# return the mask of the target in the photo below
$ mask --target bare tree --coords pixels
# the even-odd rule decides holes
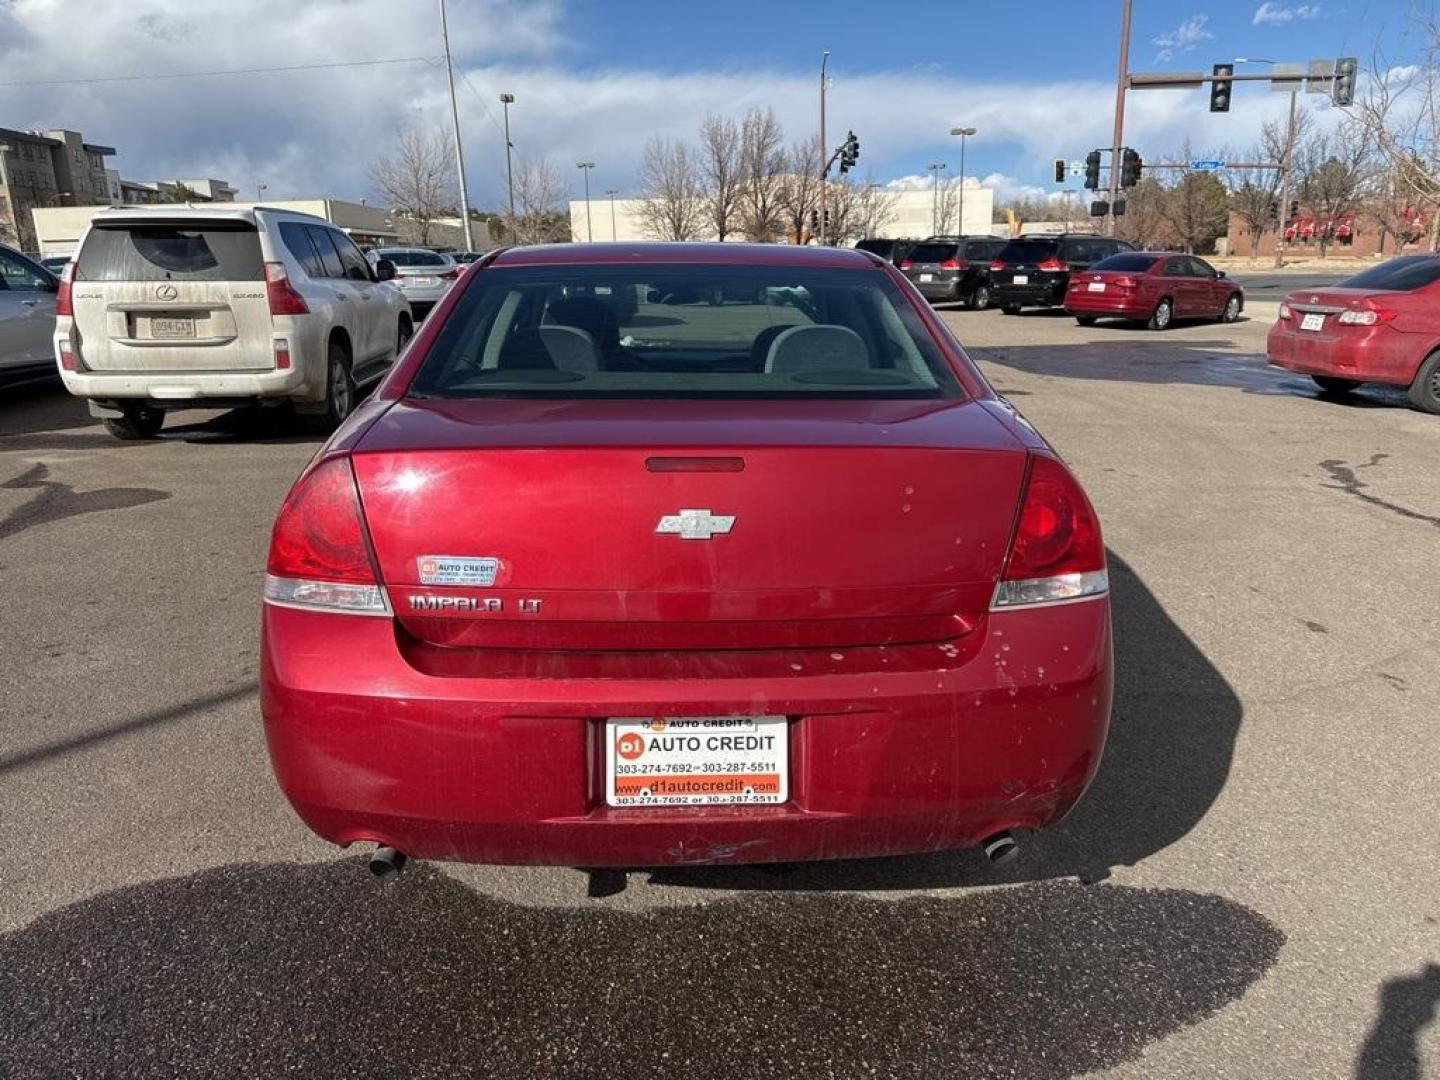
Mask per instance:
[[[741,126],[740,170],[741,178],[740,210],[743,230],[747,238],[753,241],[771,241],[782,228],[780,194],[785,163],[782,128],[771,109],[752,108],[744,117]]]
[[[882,235],[892,223],[900,198],[900,193],[877,182],[871,170],[862,182],[857,183],[847,176],[831,186],[830,202],[834,212],[830,237],[835,244]]]
[[[1282,166],[1286,159],[1290,127],[1270,120],[1263,125],[1260,139],[1246,154],[1254,163],[1275,164],[1275,168],[1236,171],[1234,176],[1227,174],[1230,211],[1239,218],[1249,237],[1250,258],[1253,263],[1265,230],[1277,228],[1289,209],[1278,206],[1283,179]],[[1306,136],[1311,124],[1311,113],[1297,110],[1294,137],[1296,144]]]
[[[458,199],[449,144],[443,132],[413,128],[399,133],[392,155],[370,162],[369,174],[373,190],[395,213],[412,221],[419,244],[428,244],[433,219],[452,213]]]
[[[950,224],[958,220],[960,200],[959,196],[962,179],[958,176],[940,180],[935,200],[935,233],[945,235],[951,234]]]
[[[1440,17],[1432,5],[1415,4],[1411,11],[1411,29],[1404,39],[1418,43],[1415,52],[1402,64],[1393,64],[1376,48],[1370,67],[1369,78],[1362,81],[1362,92],[1350,113],[1364,130],[1367,139],[1387,163],[1398,197],[1415,209],[1423,211],[1429,221],[1429,247],[1440,252]]]
[[[1164,210],[1171,193],[1155,176],[1146,176],[1126,193],[1126,213],[1117,220],[1117,235],[1143,249],[1169,249],[1181,244]]]
[[[516,164],[513,174],[516,208],[514,227],[514,241],[520,244],[532,244],[570,240],[569,220],[563,209],[565,187],[558,168],[550,158],[534,161],[523,159]]]
[[[784,168],[779,184],[778,207],[781,212],[784,228],[794,243],[803,243],[812,232],[812,214],[820,213],[823,185],[819,175],[817,144],[814,139],[802,139],[794,144],[784,159]]]
[[[1370,129],[1360,122],[1348,119],[1333,130],[1314,133],[1296,148],[1296,166],[1300,176],[1299,194],[1301,202],[1314,218],[1321,257],[1325,256],[1343,218],[1354,216],[1361,207],[1375,173]]]
[[[707,114],[700,128],[700,157],[703,180],[706,191],[706,213],[717,239],[722,242],[740,229],[744,175],[742,164],[740,128],[733,119]]]
[[[700,157],[682,142],[653,135],[645,145],[637,179],[637,190],[641,200],[639,213],[645,232],[656,239],[674,241],[698,240],[706,224],[707,209]]]

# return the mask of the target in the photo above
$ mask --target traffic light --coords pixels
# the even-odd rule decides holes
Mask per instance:
[[[841,146],[839,161],[839,171],[842,176],[850,169],[854,167],[858,158],[860,149],[859,142],[853,131],[848,131],[845,143]]]
[[[1057,157],[1054,161],[1054,177],[1057,184],[1064,183],[1066,178],[1066,170],[1067,168],[1065,159]]]
[[[820,220],[818,210],[812,209],[810,212],[810,230],[812,234],[818,234]]]
[[[1331,89],[1333,105],[1343,107],[1350,106],[1353,102],[1358,70],[1357,58],[1352,57],[1343,57],[1336,60],[1334,77]]]
[[[1278,222],[1279,214],[1279,206],[1278,201],[1272,200],[1269,204],[1267,212],[1267,218],[1271,224]]]
[[[1093,150],[1086,156],[1084,187],[1091,190],[1097,190],[1100,186],[1100,176],[1101,154],[1100,150]]]
[[[1293,220],[1299,216],[1299,204],[1298,200],[1292,200],[1289,207],[1289,220]]]
[[[1130,148],[1124,148],[1122,156],[1121,178],[1120,182],[1123,189],[1135,186],[1139,181],[1143,165],[1140,155],[1134,150]]]
[[[1214,112],[1228,112],[1230,108],[1232,84],[1230,78],[1234,72],[1234,64],[1213,64],[1209,111]]]

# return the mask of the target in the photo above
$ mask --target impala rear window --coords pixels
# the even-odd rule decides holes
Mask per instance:
[[[494,267],[472,280],[434,342],[412,386],[413,394],[440,397],[801,397],[944,398],[961,394],[956,378],[916,312],[879,267],[849,270],[779,266],[617,265]]]
[[[76,262],[76,275],[81,280],[119,282],[180,280],[193,281],[263,281],[263,259],[256,227],[248,223],[206,223],[201,224],[179,223],[120,223],[95,226],[83,243]]]
[[[1126,253],[1116,254],[1093,264],[1090,268],[1091,271],[1132,272],[1144,272],[1149,270],[1157,260],[1157,256]]]

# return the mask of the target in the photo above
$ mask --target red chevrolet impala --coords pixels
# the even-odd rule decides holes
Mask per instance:
[[[596,867],[838,858],[983,845],[994,858],[1013,849],[1012,830],[1047,827],[1072,808],[1098,766],[1109,720],[1112,668],[1106,561],[1098,520],[1080,486],[1044,440],[993,391],[919,295],[890,264],[860,252],[780,245],[597,245],[514,248],[479,261],[443,300],[384,384],[319,453],[285,499],[274,528],[265,587],[262,703],[269,749],[281,787],[308,826],[335,844],[377,843],[377,873],[401,857]]]
[[[1081,325],[1091,325],[1100,317],[1113,317],[1146,323],[1150,329],[1163,331],[1182,319],[1211,319],[1226,323],[1238,320],[1245,299],[1241,286],[1199,258],[1177,253],[1155,252],[1122,252],[1094,264],[1087,271],[1071,274],[1064,305]]]

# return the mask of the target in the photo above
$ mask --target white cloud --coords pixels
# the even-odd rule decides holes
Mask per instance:
[[[1272,24],[1285,24],[1295,20],[1307,20],[1319,17],[1321,12],[1320,6],[1313,4],[1300,4],[1293,7],[1287,7],[1272,0],[1267,0],[1256,9],[1253,18],[1253,25]]]
[[[1211,39],[1215,36],[1206,29],[1208,15],[1194,15],[1184,21],[1173,31],[1159,35],[1152,39],[1152,44],[1157,47],[1157,60],[1163,61],[1171,59],[1177,52],[1188,52],[1193,50],[1200,42]]]
[[[397,130],[418,121],[449,128],[444,66],[435,66],[437,19],[396,19],[395,0],[254,0],[197,14],[190,0],[132,0],[123,7],[104,0],[0,0],[0,81],[301,64],[356,57],[429,56],[431,63],[210,78],[32,87],[0,87],[0,124],[13,127],[69,127],[120,151],[113,163],[129,179],[214,176],[236,184],[246,196],[264,182],[269,196],[368,197],[367,163],[386,152]],[[574,64],[559,0],[501,7],[501,0],[469,0],[450,4],[460,109],[473,202],[489,209],[503,204],[505,165],[498,92],[513,92],[512,138],[521,157],[552,157],[581,188],[575,160],[597,161],[592,186],[630,191],[643,144],[653,134],[691,139],[707,110],[738,116],[751,106],[773,106],[790,140],[812,137],[814,76],[752,67],[670,73],[631,68],[590,69]],[[841,65],[828,99],[831,131],[855,130],[863,145],[859,170],[905,186],[929,187],[928,160],[958,164],[958,142],[946,134],[955,123],[954,101],[965,101],[965,122],[978,128],[969,151],[1018,150],[1017,172],[1044,178],[1054,157],[1073,159],[1109,142],[1114,89],[1108,77],[1070,82],[978,80],[909,69],[853,75]],[[1250,145],[1266,119],[1284,119],[1284,95],[1256,95],[1255,108],[1209,115],[1203,92],[1165,89],[1132,94],[1127,106],[1126,141],[1155,161],[1176,148],[1182,131],[1198,146]],[[977,181],[1004,194],[1013,178],[996,175]]]

